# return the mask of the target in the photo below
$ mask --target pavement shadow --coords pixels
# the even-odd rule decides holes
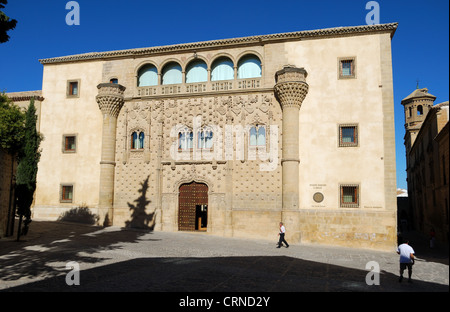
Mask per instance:
[[[21,236],[21,241],[16,241],[12,238],[0,240],[0,280],[9,281],[45,275],[51,277],[60,274],[52,264],[57,263],[64,267],[67,262],[90,263],[97,263],[108,259],[91,255],[100,251],[122,248],[119,244],[137,242],[141,236],[153,231],[155,223],[154,213],[147,213],[146,209],[150,202],[146,196],[149,187],[148,178],[141,183],[141,188],[138,190],[140,194],[133,204],[128,203],[131,213],[131,219],[124,224],[128,228],[133,228],[138,230],[121,229],[113,228],[109,230],[99,226],[95,226],[98,220],[98,216],[92,213],[87,206],[76,207],[62,214],[56,222],[48,221],[33,221],[27,236]]]
[[[411,284],[404,282],[399,284],[398,277],[391,273],[381,272],[380,279],[380,285],[366,285],[366,278],[368,271],[349,268],[331,264],[322,263],[284,256],[252,256],[250,257],[220,257],[198,258],[194,257],[158,258],[140,258],[84,270],[80,266],[79,285],[67,286],[64,275],[62,275],[8,289],[4,291],[71,292],[449,292],[448,285],[444,285],[420,281],[415,281]]]
[[[81,263],[98,263],[109,259],[92,255],[102,250],[111,250],[123,248],[119,244],[138,242],[141,236],[146,234],[150,231],[134,231],[116,228],[106,229],[102,227],[75,223],[52,221],[33,221],[29,234],[25,236],[18,243],[14,238],[0,240],[0,280],[7,281],[45,276],[52,277],[62,273],[55,269],[55,263],[64,269],[65,264],[69,261],[75,261]]]

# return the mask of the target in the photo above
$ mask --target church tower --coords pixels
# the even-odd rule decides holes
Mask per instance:
[[[401,101],[401,103],[404,107],[405,115],[405,125],[406,133],[404,138],[405,142],[406,152],[408,154],[425,119],[433,104],[436,97],[429,93],[427,88],[418,88],[408,96]]]

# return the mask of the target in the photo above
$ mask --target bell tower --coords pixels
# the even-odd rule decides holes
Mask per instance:
[[[413,144],[425,118],[428,113],[433,105],[434,101],[436,97],[429,93],[427,88],[418,88],[408,96],[401,101],[401,103],[404,107],[405,117],[405,127],[406,131],[405,138],[405,144],[407,153],[408,153]]]

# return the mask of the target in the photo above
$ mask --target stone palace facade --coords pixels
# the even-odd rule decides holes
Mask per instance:
[[[43,59],[43,80],[39,130],[44,135],[33,214],[34,218],[55,220],[76,207],[88,207],[98,218],[98,224],[148,228],[164,231],[203,231],[215,235],[276,240],[279,220],[286,224],[288,243],[315,243],[388,250],[396,245],[396,187],[394,115],[391,44],[397,23],[366,26],[344,27],[106,52],[98,52]]]

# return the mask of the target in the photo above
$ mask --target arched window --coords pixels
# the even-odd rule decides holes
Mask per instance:
[[[118,84],[118,79],[116,78],[111,78],[110,81],[110,83],[117,84]]]
[[[213,62],[212,66],[211,77],[211,81],[227,80],[231,80],[234,79],[234,68],[233,63],[229,58],[225,57],[221,57],[219,58]]]
[[[145,136],[143,132],[140,132],[139,135],[139,148],[142,149],[144,148],[144,142]]]
[[[158,85],[158,75],[157,70],[155,66],[150,64],[148,64],[141,67],[138,72],[138,87],[150,86],[154,86]]]
[[[250,128],[249,138],[249,142],[250,146],[253,146],[258,147],[258,146],[262,147],[266,145],[266,135],[265,126],[261,125],[255,125]]]
[[[131,149],[135,150],[138,149],[142,149],[144,148],[144,144],[145,136],[143,132],[136,132],[136,131],[131,134]]]
[[[191,150],[193,147],[193,133],[191,129],[186,128],[182,130],[181,130],[178,135],[178,149],[181,151]]]
[[[261,62],[257,56],[253,55],[246,55],[239,60],[238,65],[238,79],[254,78],[261,77],[262,70],[261,69]]]
[[[198,132],[198,148],[201,149],[211,149],[213,145],[213,132],[212,130],[208,128],[204,128]]]
[[[174,62],[171,62],[164,66],[164,67],[162,71],[162,83],[163,85],[174,84],[181,84],[182,82],[182,70],[180,65]]]
[[[186,72],[186,83],[206,82],[208,78],[207,67],[207,66],[205,62],[201,60],[195,60],[191,62],[187,65]]]
[[[417,108],[417,114],[418,116],[423,115],[423,109],[422,105],[419,105]]]

